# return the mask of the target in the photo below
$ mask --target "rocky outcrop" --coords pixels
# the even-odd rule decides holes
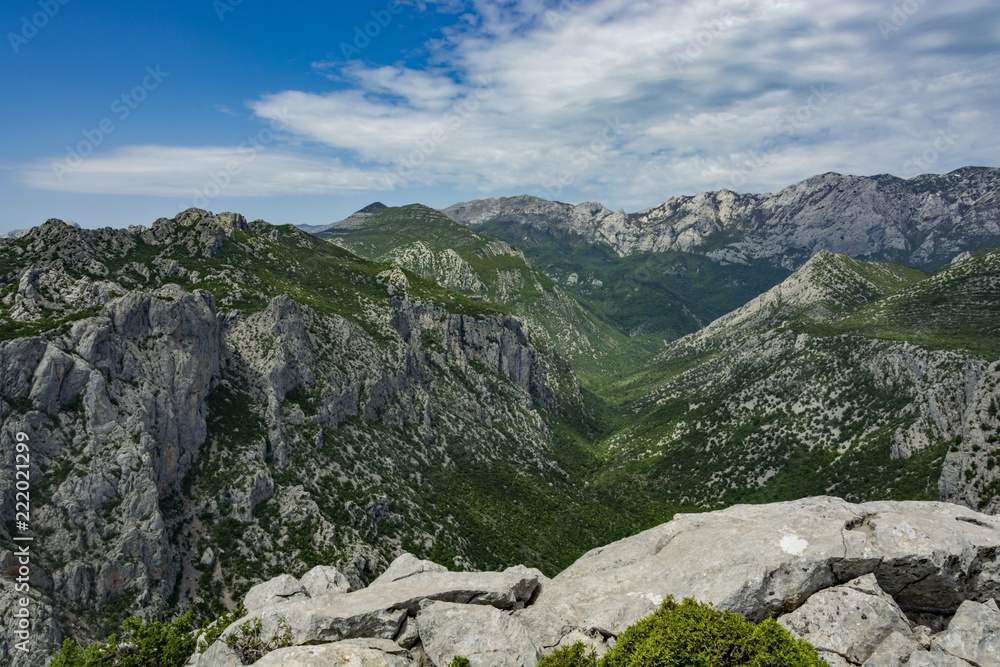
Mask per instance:
[[[246,219],[238,213],[227,212],[214,215],[207,211],[191,208],[181,213],[174,219],[159,218],[150,229],[140,228],[132,228],[138,232],[143,242],[154,246],[167,244],[181,246],[190,254],[200,254],[205,257],[213,257],[227,240],[234,240],[237,230],[245,230],[249,227]]]
[[[345,665],[363,665],[373,667],[405,667],[413,662],[404,656],[407,652],[389,640],[366,639],[364,640],[347,640],[314,646],[302,646],[282,648],[268,654],[254,664],[263,667],[290,667],[294,665],[309,665],[313,667],[341,667]]]
[[[908,658],[911,653],[919,648],[906,618],[892,597],[881,589],[874,575],[868,574],[842,585],[829,588],[816,593],[795,611],[782,617],[780,624],[795,634],[807,640],[819,651],[837,656],[851,664],[869,664],[869,659],[880,649],[875,661],[884,661],[896,657]]]
[[[186,292],[175,284],[147,293],[129,293],[108,302],[97,315],[39,336],[0,342],[0,373],[2,384],[3,451],[13,462],[13,433],[25,432],[31,444],[32,530],[46,538],[33,544],[32,572],[41,578],[39,611],[56,605],[55,600],[73,599],[77,605],[96,605],[123,598],[151,609],[162,609],[169,590],[164,582],[172,581],[178,570],[165,526],[161,502],[190,469],[206,436],[206,397],[218,379],[222,341],[212,296],[203,291]],[[15,496],[12,471],[0,472],[0,490],[6,511],[12,517]],[[37,643],[60,638],[48,630],[35,634]]]
[[[367,588],[351,593],[309,595],[302,584],[285,575],[257,587],[249,593],[245,602],[249,615],[233,623],[207,651],[192,661],[200,667],[240,666],[237,654],[226,642],[228,635],[241,635],[241,625],[260,619],[264,638],[281,633],[282,623],[288,624],[293,644],[330,643],[340,651],[345,640],[398,640],[407,646],[396,645],[398,652],[407,656],[419,637],[423,636],[432,655],[449,651],[451,643],[442,637],[455,632],[453,620],[467,625],[482,616],[506,628],[519,623],[501,611],[522,608],[531,598],[544,576],[536,570],[519,567],[502,572],[451,573],[432,563],[404,554],[391,564],[386,573]]]
[[[447,665],[458,654],[477,666],[532,666],[554,647],[581,640],[604,652],[628,626],[656,610],[666,596],[694,598],[758,621],[775,614],[788,631],[811,642],[831,666],[1000,665],[1000,616],[995,599],[1000,596],[1000,520],[951,504],[928,502],[877,502],[855,505],[836,498],[822,497],[769,505],[741,506],[704,514],[676,516],[673,521],[590,552],[552,579],[520,566],[498,573],[450,573],[404,553],[367,589],[316,600],[276,601],[228,627],[223,637],[240,632],[241,624],[260,617],[267,637],[287,621],[295,644],[318,643],[321,647],[276,650],[267,664],[326,664],[307,662],[356,650],[372,650],[369,664]],[[190,662],[198,667],[237,667],[237,658],[222,639]],[[268,585],[301,594],[301,586],[283,579]]]
[[[416,618],[418,633],[424,651],[432,665],[449,665],[455,656],[463,656],[476,665],[505,665],[513,667],[529,667],[537,664],[538,650],[531,638],[530,631],[521,620],[492,607],[482,607],[470,608],[464,605],[445,602],[432,602],[422,607]]]
[[[485,293],[487,288],[473,267],[456,252],[449,248],[436,252],[421,241],[415,241],[393,249],[383,256],[384,260],[398,266],[404,267],[445,287],[459,291]]]
[[[867,259],[881,259],[917,265],[942,264],[961,251],[1000,244],[1000,170],[969,167],[944,175],[924,175],[905,180],[887,175],[864,177],[828,173],[813,177],[773,194],[740,194],[727,190],[677,197],[638,213],[612,212],[596,202],[585,202],[576,206],[525,196],[463,202],[442,210],[454,220],[474,227],[487,222],[517,222],[556,234],[576,234],[591,242],[606,243],[621,255],[676,250],[705,254],[723,263],[748,263],[761,258],[792,271],[821,249]]]

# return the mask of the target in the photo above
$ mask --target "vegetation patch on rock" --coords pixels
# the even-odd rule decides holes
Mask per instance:
[[[559,649],[539,661],[539,667],[633,667],[641,665],[648,667],[766,667],[818,667],[826,665],[808,642],[796,638],[771,618],[756,625],[737,613],[717,610],[710,605],[687,598],[678,604],[669,595],[656,612],[632,625],[619,637],[616,645],[600,660],[594,651],[587,653],[583,642]]]

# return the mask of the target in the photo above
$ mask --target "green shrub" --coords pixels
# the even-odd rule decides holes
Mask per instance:
[[[600,664],[593,649],[588,655],[585,645],[579,641],[570,646],[556,649],[550,654],[541,658],[539,662],[539,667],[598,667]]]
[[[449,663],[448,667],[470,667],[470,661],[466,658],[457,655],[452,658],[454,659]]]
[[[145,625],[140,618],[131,617],[124,622],[121,640],[113,633],[106,642],[82,648],[73,639],[66,639],[61,649],[54,657],[50,667],[137,667],[152,665],[159,667],[180,667],[195,650],[195,637],[192,631],[191,612],[187,612],[168,625],[157,621]]]
[[[689,598],[678,604],[669,595],[657,611],[627,628],[618,638],[616,645],[599,662],[593,652],[586,656],[582,641],[540,659],[539,667],[810,667],[825,667],[826,663],[820,660],[811,645],[794,637],[772,619],[754,625],[737,613],[716,611],[711,605],[699,603]]]
[[[603,667],[626,667],[635,665],[709,667],[818,667],[824,664],[807,642],[794,638],[772,619],[754,625],[738,614],[720,611],[688,598],[678,605],[669,595],[654,614],[634,624],[619,636],[617,644],[602,660]]]

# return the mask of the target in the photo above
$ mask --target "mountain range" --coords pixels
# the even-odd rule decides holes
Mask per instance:
[[[549,234],[574,235],[609,246],[619,255],[676,250],[697,253],[725,263],[746,264],[761,259],[792,271],[821,249],[865,259],[895,261],[923,267],[940,265],[966,246],[1000,245],[1000,169],[968,167],[943,175],[924,175],[905,180],[889,175],[865,177],[829,173],[816,176],[772,194],[740,194],[726,190],[674,198],[638,213],[611,212],[599,203],[586,202],[575,206],[526,196],[465,202],[443,209],[449,217],[475,228],[493,223],[512,220]]]
[[[944,499],[995,514],[1000,510],[1000,389],[1000,263],[996,169],[968,168],[946,175],[909,178],[821,175],[772,195],[707,194],[675,199],[636,215],[522,197],[462,203],[439,211],[418,204],[391,208],[375,203],[332,227],[307,231],[197,209],[127,229],[84,230],[53,220],[0,244],[0,413],[3,454],[13,460],[13,432],[30,434],[34,548],[32,578],[39,642],[56,647],[63,637],[103,638],[130,612],[166,616],[188,607],[207,620],[262,581],[283,573],[298,577],[316,565],[335,565],[360,589],[404,551],[455,569],[496,569],[522,563],[553,575],[588,550],[666,521],[677,513],[830,494],[852,501]],[[0,526],[0,577],[15,576],[14,523]],[[3,470],[0,489],[5,516],[14,516],[13,470]],[[0,613],[8,614],[16,601],[5,585]]]

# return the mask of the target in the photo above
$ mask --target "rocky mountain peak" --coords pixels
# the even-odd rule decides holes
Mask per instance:
[[[622,256],[645,252],[681,251],[702,254],[722,263],[751,264],[759,259],[790,271],[800,267],[812,256],[823,249],[864,259],[894,261],[918,265],[941,265],[958,252],[1000,243],[1000,169],[969,167],[942,175],[924,175],[905,180],[889,176],[862,177],[829,172],[817,175],[773,193],[739,194],[726,190],[677,197],[633,214],[615,213],[589,202],[575,206],[526,197],[468,201],[442,210],[454,220],[475,227],[492,222],[518,223],[556,234],[575,233],[588,242],[605,243]]]
[[[894,283],[890,278],[906,268],[893,265],[877,265],[867,264],[843,254],[834,253],[828,250],[820,250],[786,280],[732,312],[720,318],[691,336],[692,340],[707,341],[719,336],[728,337],[742,335],[747,331],[778,325],[789,318],[805,316],[822,320],[834,318],[840,313],[865,304],[888,293]]]
[[[189,252],[207,257],[213,257],[226,241],[234,239],[238,230],[247,230],[249,226],[244,216],[231,212],[224,212],[217,214],[197,208],[190,208],[177,215],[174,219],[160,218],[148,229],[142,226],[131,227],[130,231],[139,233],[144,243],[156,246],[180,244]]]

